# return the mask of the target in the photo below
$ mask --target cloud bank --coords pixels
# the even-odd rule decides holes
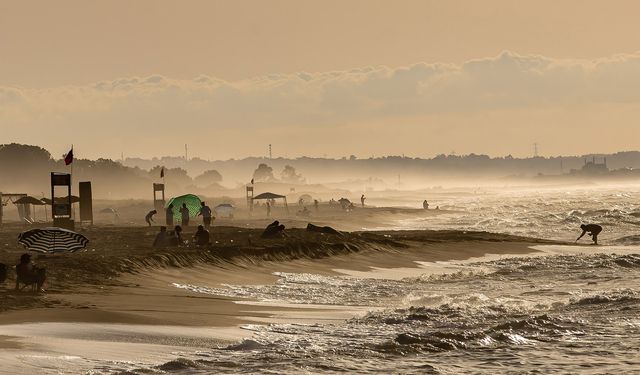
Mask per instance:
[[[400,150],[404,147],[416,153],[419,147],[406,137],[441,138],[437,143],[448,142],[448,149],[473,147],[472,141],[459,142],[456,134],[476,134],[480,151],[504,151],[490,140],[502,132],[519,125],[525,134],[539,134],[539,138],[551,137],[556,127],[574,128],[583,122],[581,113],[591,113],[596,109],[610,112],[623,133],[635,117],[640,98],[640,54],[619,55],[595,60],[561,60],[540,56],[523,56],[508,51],[494,57],[471,60],[461,65],[420,63],[403,67],[366,67],[352,70],[314,73],[274,74],[241,81],[229,82],[203,75],[190,80],[178,80],[160,75],[124,78],[87,85],[36,89],[0,86],[0,127],[17,140],[48,145],[60,143],[85,143],[94,151],[113,156],[125,148],[130,153],[157,155],[171,153],[176,144],[193,143],[203,149],[204,157],[216,157],[216,150],[224,150],[222,157],[249,154],[262,143],[279,142],[293,154],[309,149],[316,153],[322,152],[317,142],[324,143],[328,155],[348,153],[352,140],[344,140],[342,134],[366,143],[371,151],[360,145],[354,149],[370,154]],[[528,125],[527,118],[545,113],[540,119],[561,119],[563,123]],[[220,138],[231,140],[235,144],[218,145]],[[400,138],[378,140],[380,134]],[[625,139],[613,142],[624,148]],[[398,146],[390,147],[389,142],[397,142]],[[488,122],[486,114],[496,121]]]

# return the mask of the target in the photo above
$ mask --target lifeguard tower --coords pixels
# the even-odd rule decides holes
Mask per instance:
[[[51,172],[51,189],[52,217],[54,226],[73,230],[75,225],[72,216],[72,206],[71,183],[71,174],[65,173]],[[66,196],[61,196],[56,199],[56,187],[58,190],[66,188]]]
[[[159,212],[163,212],[165,204],[166,203],[165,198],[165,185],[162,183],[153,183],[153,193],[154,209]]]
[[[246,188],[246,193],[247,205],[250,213],[251,212],[253,211],[254,188],[253,185],[247,185]]]

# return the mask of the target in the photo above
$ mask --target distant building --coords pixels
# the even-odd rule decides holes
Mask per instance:
[[[601,163],[596,162],[595,155],[592,160],[593,161],[589,161],[585,158],[583,167],[579,170],[571,170],[571,174],[577,174],[596,175],[605,174],[609,173],[609,168],[608,170],[606,158],[603,158],[603,162]]]

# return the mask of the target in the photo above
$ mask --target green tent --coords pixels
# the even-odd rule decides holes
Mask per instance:
[[[191,194],[188,194],[176,197],[169,200],[166,205],[165,208],[172,204],[173,204],[174,218],[177,222],[181,218],[180,209],[183,203],[185,203],[189,211],[190,217],[195,217],[199,213],[201,206],[201,201],[199,197],[195,195]]]

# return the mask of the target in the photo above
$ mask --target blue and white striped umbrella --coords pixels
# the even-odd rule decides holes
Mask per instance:
[[[85,248],[89,241],[85,236],[70,230],[56,227],[34,229],[21,233],[18,237],[18,242],[25,246],[28,250],[43,253],[72,252]]]

